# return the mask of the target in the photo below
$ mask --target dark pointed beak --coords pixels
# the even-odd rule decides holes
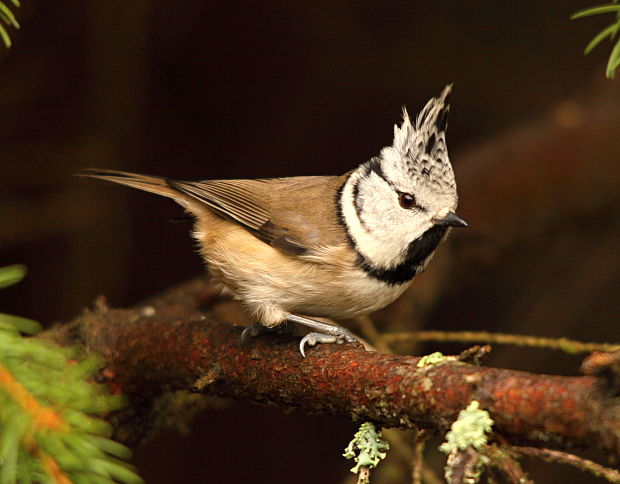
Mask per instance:
[[[451,212],[444,216],[445,217],[433,219],[433,222],[437,225],[455,227],[466,227],[468,224],[455,213]]]

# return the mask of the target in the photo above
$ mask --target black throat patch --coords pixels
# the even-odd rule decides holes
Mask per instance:
[[[391,285],[401,284],[409,281],[413,279],[417,273],[421,271],[423,263],[436,249],[447,233],[448,228],[444,226],[434,226],[426,231],[423,235],[410,243],[408,247],[405,259],[398,265],[387,269],[373,266],[367,258],[358,251],[357,263],[364,271],[368,276]]]
[[[377,267],[371,264],[369,260],[358,251],[357,262],[367,275],[373,278],[391,285],[401,284],[409,281],[413,279],[417,273],[421,271],[423,263],[436,249],[447,233],[448,228],[444,226],[435,226],[428,230],[420,237],[411,242],[408,247],[405,259],[398,265],[388,269]]]

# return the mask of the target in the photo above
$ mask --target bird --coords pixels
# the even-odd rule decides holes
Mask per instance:
[[[233,295],[257,320],[243,331],[242,340],[279,327],[286,322],[301,324],[311,329],[299,342],[300,355],[306,357],[305,347],[323,343],[345,343],[358,341],[351,332],[342,326],[326,323],[314,318],[349,319],[381,309],[398,298],[424,269],[453,227],[464,227],[468,224],[456,214],[458,199],[456,184],[446,145],[446,132],[452,86],[448,84],[438,97],[431,98],[412,122],[404,107],[401,125],[394,125],[393,142],[367,161],[341,176],[299,176],[276,178],[185,181],[113,170],[87,169],[77,175],[124,185],[171,198],[195,219],[193,234],[211,278],[218,283],[223,293]]]

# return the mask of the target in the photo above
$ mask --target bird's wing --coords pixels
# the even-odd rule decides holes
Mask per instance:
[[[263,241],[289,254],[300,255],[308,253],[313,247],[331,245],[346,240],[338,219],[335,199],[338,185],[342,183],[338,177],[294,177],[290,178],[249,180],[209,180],[196,182],[176,181],[168,180],[168,185],[182,193],[203,203],[214,212],[227,219],[238,223]]]

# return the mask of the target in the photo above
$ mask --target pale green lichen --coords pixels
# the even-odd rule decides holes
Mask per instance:
[[[374,425],[369,422],[361,424],[360,428],[345,450],[343,456],[348,459],[354,459],[357,465],[350,470],[354,473],[359,473],[361,467],[375,468],[381,460],[386,457],[386,452],[389,448],[388,442],[383,439],[381,431],[377,431]]]
[[[434,353],[421,357],[417,364],[417,367],[420,368],[437,365],[438,364],[443,363],[449,360],[449,357],[445,356],[440,352],[434,352]]]
[[[464,450],[470,447],[478,449],[487,444],[487,433],[491,431],[492,426],[494,422],[487,411],[479,408],[479,402],[473,399],[465,410],[460,411],[458,419],[452,424],[451,429],[446,436],[446,441],[438,448],[444,453],[449,454],[454,451],[459,450]]]

